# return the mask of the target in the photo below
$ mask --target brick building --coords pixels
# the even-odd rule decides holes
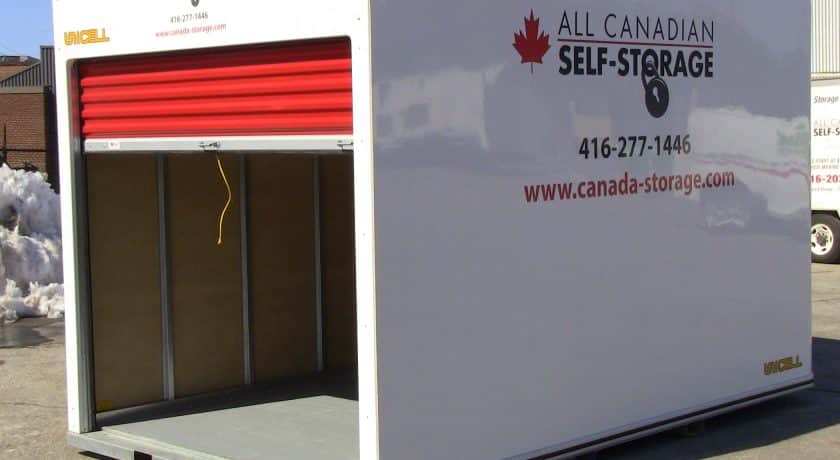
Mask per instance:
[[[58,176],[54,82],[54,56],[52,47],[41,47],[41,61],[32,58],[13,56],[0,56],[0,162],[7,163],[11,168],[35,170],[45,173],[53,187],[58,191]],[[11,65],[15,63],[27,65]]]
[[[0,56],[0,80],[2,80],[18,73],[40,62],[36,59],[28,56]]]

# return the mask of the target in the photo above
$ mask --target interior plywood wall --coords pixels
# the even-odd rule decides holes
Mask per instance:
[[[300,157],[256,155],[248,158],[248,186],[251,304],[253,319],[253,357],[255,382],[262,383],[288,377],[313,373],[317,370],[317,347],[315,297],[315,266],[314,159],[307,157]]]
[[[214,156],[210,155],[176,155],[167,157],[167,187],[169,210],[169,243],[171,270],[171,295],[173,326],[175,374],[175,396],[181,397],[219,390],[244,384],[241,267],[241,241],[239,193],[239,158],[231,156],[222,157],[222,163],[233,194],[230,207],[224,221],[222,245],[217,245],[220,213],[229,197]]]
[[[235,387],[245,383],[244,355],[241,212],[240,207],[240,168],[244,166],[247,183],[249,281],[253,376],[258,384],[317,372],[315,164],[319,164],[324,346],[327,370],[356,367],[355,267],[352,157],[322,157],[278,155],[249,155],[244,163],[237,155],[220,158],[233,196],[222,226],[222,244],[218,246],[219,217],[229,196],[214,155],[167,155],[164,160],[170,300],[172,311],[175,393],[178,398]],[[157,159],[152,155],[87,155],[91,274],[96,391],[98,411],[123,408],[163,399],[163,360]]]
[[[106,411],[162,400],[162,358],[158,199],[157,191],[156,160],[153,156],[109,155],[86,155],[90,265],[90,283],[94,360],[94,387],[97,411]]]
[[[355,265],[355,256],[353,160],[352,156],[328,156],[321,159],[321,201],[323,281],[324,285],[324,320],[326,363],[327,369],[343,369],[357,367]]]

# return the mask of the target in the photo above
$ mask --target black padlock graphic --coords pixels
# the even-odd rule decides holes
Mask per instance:
[[[667,111],[669,106],[670,98],[669,88],[663,79],[659,75],[653,58],[645,61],[642,73],[642,81],[645,92],[645,102],[648,112],[655,118],[661,118]]]

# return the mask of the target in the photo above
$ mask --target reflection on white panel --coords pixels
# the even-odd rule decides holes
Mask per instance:
[[[810,182],[808,160],[809,125],[807,117],[798,117],[790,120],[767,116],[752,114],[741,108],[728,107],[719,109],[696,109],[689,116],[689,130],[695,137],[705,139],[690,160],[675,163],[677,172],[709,172],[723,170],[735,172],[739,182],[753,195],[761,196],[766,205],[766,211],[775,216],[786,216],[802,211],[803,202],[798,195],[790,193],[790,187],[807,188]]]
[[[432,135],[457,137],[474,141],[486,149],[488,142],[487,128],[484,117],[476,117],[474,113],[484,113],[485,88],[494,83],[502,69],[502,65],[493,65],[474,72],[458,68],[450,69],[430,75],[412,76],[379,83],[375,86],[376,141],[385,145],[421,138]]]

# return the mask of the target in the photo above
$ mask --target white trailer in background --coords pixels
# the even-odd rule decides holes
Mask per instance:
[[[812,191],[812,206],[811,244],[812,262],[835,263],[840,261],[840,222],[838,212],[840,205],[840,138],[840,63],[838,52],[840,44],[840,2],[836,0],[812,0],[811,65],[812,92],[811,97],[811,141],[812,169],[810,178]]]
[[[811,237],[811,252],[813,262],[834,263],[840,261],[840,194],[840,80],[818,80],[813,82],[811,98],[812,116],[811,146],[812,162],[811,179],[812,187],[811,204],[812,214]]]
[[[811,386],[810,281],[805,231],[808,224],[808,136],[796,134],[808,121],[808,1],[752,0],[597,2],[312,0],[301,2],[200,0],[54,1],[66,294],[69,442],[78,448],[118,458],[279,458],[299,460],[544,459],[575,456],[790,393]]]

